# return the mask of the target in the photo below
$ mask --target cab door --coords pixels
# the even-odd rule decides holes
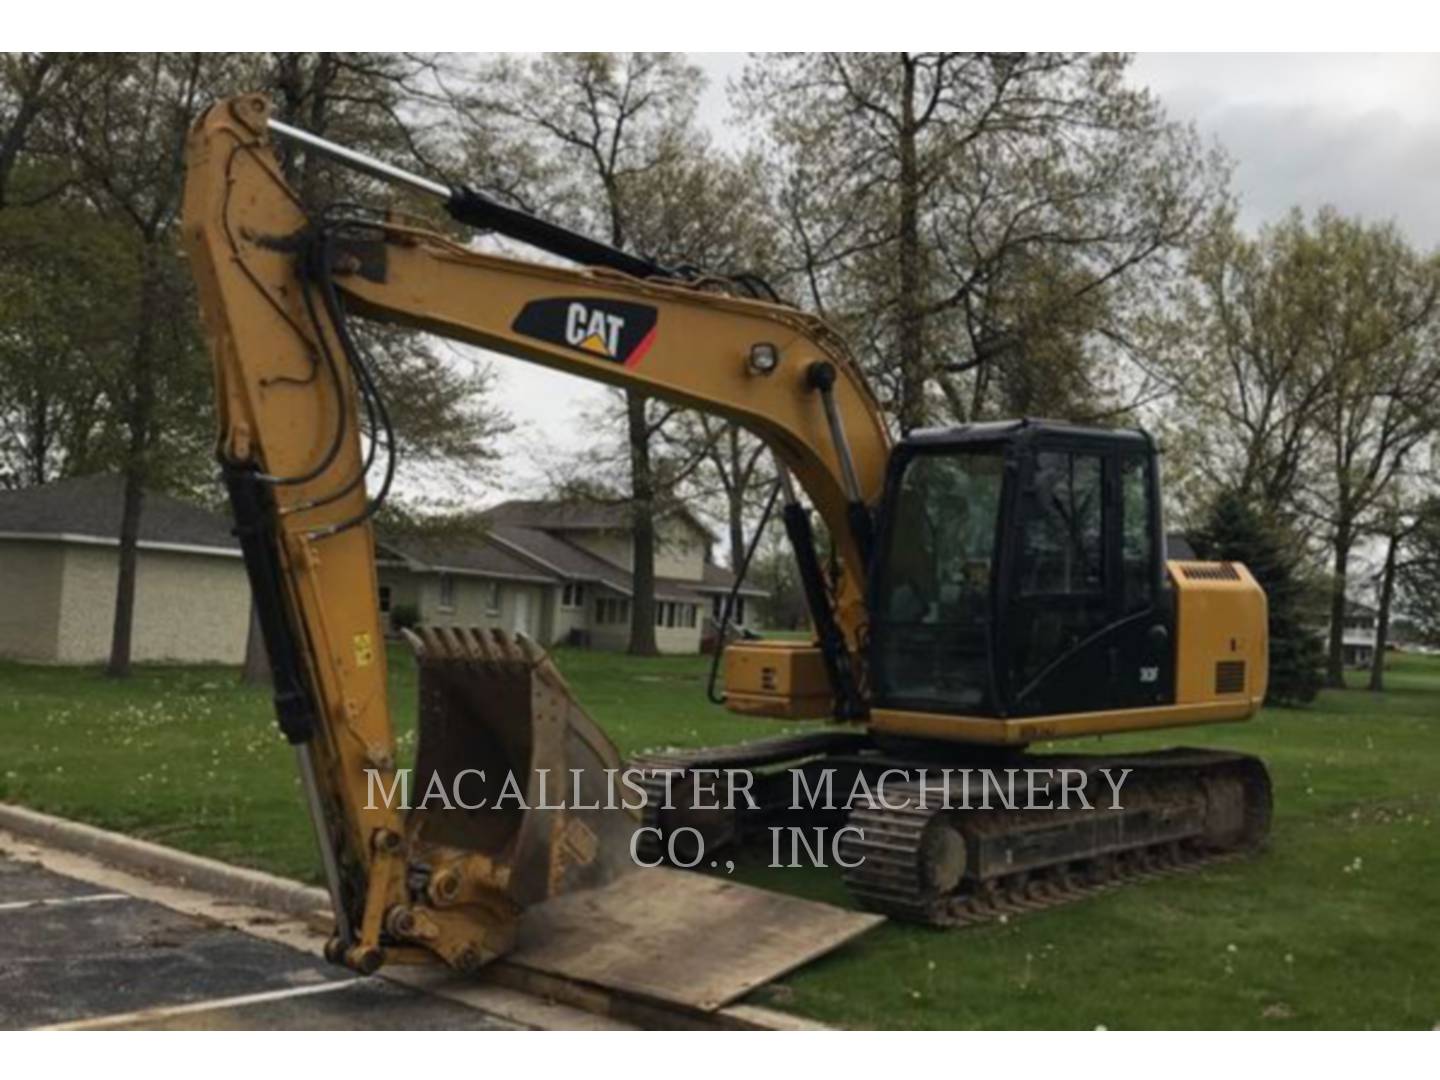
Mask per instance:
[[[1173,666],[1169,659],[1169,620],[1160,578],[1159,519],[1152,450],[1132,437],[1101,439],[1036,439],[1018,453],[1019,490],[1013,508],[1001,607],[1000,644],[1006,712],[1010,715],[1045,715],[1139,707],[1167,699]]]

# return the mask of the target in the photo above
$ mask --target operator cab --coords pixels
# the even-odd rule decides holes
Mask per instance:
[[[1145,431],[1090,428],[1025,419],[915,432],[896,447],[890,464],[871,579],[869,671],[872,704],[877,708],[969,716],[1016,717],[1137,708],[1174,701],[1174,597],[1166,581],[1155,445]]]

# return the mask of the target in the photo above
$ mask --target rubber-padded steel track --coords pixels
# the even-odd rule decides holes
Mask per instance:
[[[883,802],[851,807],[840,849],[846,887],[864,907],[902,920],[940,926],[960,926],[1057,906],[1135,881],[1186,872],[1260,848],[1269,832],[1272,789],[1263,763],[1255,757],[1221,751],[1175,749],[1135,755],[1018,755],[1004,762],[1010,768],[1083,770],[1094,809],[964,809],[977,803],[958,792],[944,805],[915,785],[887,785]],[[682,822],[701,829],[708,851],[742,835],[741,817],[732,813],[687,819],[684,809],[685,771],[696,769],[750,769],[806,763],[877,775],[887,768],[942,767],[931,761],[922,766],[877,752],[865,733],[820,731],[711,749],[648,754],[633,760],[647,793],[645,824],[657,827],[643,836],[639,853],[652,860],[664,857],[666,834]],[[1127,770],[1117,810],[1100,804],[1099,793],[1109,799],[1110,787],[1093,782],[1103,770]]]
[[[940,926],[960,926],[1071,903],[1127,882],[1186,872],[1258,849],[1268,832],[1272,800],[1268,775],[1259,759],[1243,755],[1197,751],[1166,751],[1157,754],[1085,759],[1031,759],[1031,764],[1054,763],[1093,769],[1130,769],[1118,809],[1043,811],[1016,809],[963,809],[924,802],[918,786],[887,788],[886,802],[912,804],[899,809],[876,805],[852,809],[849,823],[859,827],[842,841],[846,886],[865,907],[898,919]]]

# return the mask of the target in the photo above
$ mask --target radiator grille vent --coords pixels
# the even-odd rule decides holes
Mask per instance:
[[[1243,693],[1245,689],[1246,665],[1244,660],[1217,661],[1215,672],[1215,693],[1220,694],[1232,694]]]
[[[1240,575],[1231,562],[1223,563],[1182,563],[1179,568],[1182,576],[1189,580],[1234,581],[1240,580]]]

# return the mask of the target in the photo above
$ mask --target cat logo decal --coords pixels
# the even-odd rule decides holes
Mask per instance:
[[[655,307],[630,302],[585,298],[548,298],[527,303],[512,324],[512,331],[522,335],[631,367],[639,363],[655,341],[658,316]]]

